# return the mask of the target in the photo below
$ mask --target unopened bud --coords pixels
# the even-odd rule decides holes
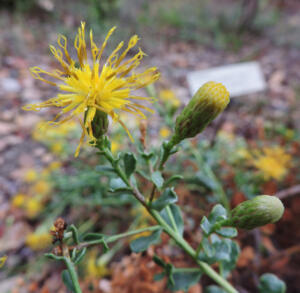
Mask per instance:
[[[97,139],[99,139],[103,137],[107,132],[109,124],[108,118],[107,114],[99,110],[96,110],[96,113],[91,123],[92,127],[93,136]]]
[[[275,196],[264,195],[260,195],[252,199],[243,202],[233,209],[231,213],[231,217],[229,221],[231,225],[237,228],[245,229],[249,230],[261,226],[278,221],[282,216],[284,211],[284,207],[280,199]]]
[[[175,133],[173,140],[176,144],[182,140],[186,138],[193,137],[203,131],[205,127],[221,113],[225,108],[229,102],[229,93],[224,85],[211,81],[201,86],[189,103],[185,107],[176,120]]]

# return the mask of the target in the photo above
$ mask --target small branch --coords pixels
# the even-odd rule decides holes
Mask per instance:
[[[275,194],[279,199],[283,199],[296,195],[300,194],[300,185],[296,185],[292,187],[281,191]]]
[[[76,293],[82,293],[82,291],[81,291],[77,275],[74,265],[69,257],[64,257],[64,262],[67,268],[70,275],[75,292]]]

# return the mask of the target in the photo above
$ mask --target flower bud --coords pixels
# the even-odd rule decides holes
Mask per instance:
[[[102,138],[105,133],[106,135],[106,133],[108,129],[109,123],[107,114],[97,109],[94,117],[91,123],[92,129],[92,133],[95,138],[98,139]]]
[[[196,93],[177,118],[175,128],[175,134],[173,140],[176,144],[182,140],[186,138],[193,137],[202,132],[205,127],[223,111],[229,102],[229,93],[225,87],[225,86],[220,83],[211,81],[204,84]]]
[[[250,200],[245,201],[240,204],[232,210],[230,219],[228,224],[238,228],[245,229],[249,230],[261,226],[278,221],[282,216],[284,211],[284,207],[280,199],[275,196],[264,195],[260,195]]]

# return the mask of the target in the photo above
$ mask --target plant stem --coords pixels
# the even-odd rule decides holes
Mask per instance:
[[[73,263],[69,257],[64,257],[64,263],[65,263],[71,278],[72,282],[75,292],[76,293],[82,293],[79,283],[76,271]]]
[[[192,257],[202,270],[202,271],[215,281],[215,282],[221,286],[229,293],[238,293],[238,291],[225,279],[221,276],[207,264],[206,263],[199,260],[196,251],[177,233],[172,229],[169,226],[163,219],[157,211],[153,210],[151,210],[151,214],[159,224],[163,227],[165,232],[188,254]]]
[[[238,291],[225,279],[221,276],[207,264],[199,260],[197,253],[180,235],[167,224],[157,211],[150,208],[147,204],[143,195],[135,188],[131,184],[124,173],[121,169],[119,165],[112,156],[110,151],[104,148],[103,153],[115,169],[116,172],[127,186],[132,190],[133,194],[146,208],[149,213],[173,240],[189,255],[190,255],[203,271],[218,284],[224,288],[228,293],[238,293]],[[173,145],[172,141],[168,143],[167,151],[163,155],[159,167],[160,170],[163,170],[164,164],[170,156]],[[125,234],[129,232],[123,233]]]

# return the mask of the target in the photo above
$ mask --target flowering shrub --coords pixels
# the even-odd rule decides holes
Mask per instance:
[[[179,152],[181,142],[196,136],[225,109],[229,101],[229,94],[224,85],[211,81],[202,85],[191,100],[178,115],[174,127],[170,122],[159,131],[162,141],[160,151],[150,150],[146,142],[147,126],[143,121],[139,124],[141,135],[140,140],[136,143],[138,152],[118,152],[121,142],[116,142],[108,136],[109,121],[108,116],[115,122],[119,122],[131,138],[131,135],[126,124],[120,118],[123,111],[145,119],[146,117],[142,110],[153,111],[144,105],[145,101],[153,101],[153,98],[134,96],[131,91],[147,86],[157,80],[159,76],[156,68],[152,67],[141,73],[134,72],[145,55],[141,49],[132,57],[126,60],[126,54],[137,44],[138,36],[131,37],[126,49],[121,53],[122,41],[101,66],[101,57],[108,40],[115,28],[110,30],[102,46],[98,48],[94,42],[91,30],[90,35],[92,66],[88,65],[87,48],[85,40],[85,26],[83,22],[73,43],[77,52],[78,63],[72,59],[67,49],[67,39],[60,35],[57,42],[60,49],[50,46],[51,51],[62,67],[50,73],[35,66],[32,70],[33,75],[38,79],[57,87],[63,92],[43,103],[25,106],[25,110],[37,110],[48,107],[57,107],[61,110],[50,125],[65,125],[72,120],[78,120],[82,130],[80,142],[75,154],[77,156],[86,136],[101,159],[105,159],[109,165],[101,164],[94,167],[94,173],[83,180],[75,180],[74,184],[81,182],[88,185],[89,181],[100,176],[109,178],[109,187],[103,184],[102,189],[114,195],[105,199],[124,198],[139,206],[134,213],[143,215],[141,220],[136,221],[134,228],[124,233],[113,235],[98,233],[82,233],[73,225],[68,226],[63,219],[56,220],[51,232],[55,246],[52,252],[47,254],[48,258],[63,262],[67,268],[62,275],[62,279],[71,292],[81,292],[76,267],[84,258],[90,275],[98,276],[108,274],[106,265],[122,241],[110,248],[110,244],[126,237],[130,239],[130,249],[137,254],[160,242],[162,233],[167,234],[194,262],[194,268],[176,268],[171,262],[154,255],[153,260],[161,269],[161,273],[155,276],[155,280],[166,279],[167,287],[173,291],[186,290],[198,281],[204,273],[227,292],[238,292],[227,279],[230,273],[234,268],[239,255],[239,246],[232,238],[237,236],[237,228],[250,229],[278,221],[282,216],[284,208],[280,200],[271,196],[263,195],[242,203],[231,211],[228,199],[221,185],[217,181],[212,171],[204,164],[200,153],[195,147],[191,151],[208,176],[201,181],[208,186],[213,179],[213,188],[219,201],[213,208],[208,216],[203,218],[200,225],[202,237],[196,248],[192,247],[184,237],[184,223],[181,207],[177,204],[178,196],[173,187],[183,177],[178,174],[168,176],[165,172],[165,167],[172,155]],[[171,116],[179,105],[168,91],[159,93],[165,97],[164,102],[169,104]],[[103,254],[96,262],[94,251],[86,251],[93,245],[102,246]],[[26,240],[33,249],[40,249],[35,240],[43,234],[37,234]],[[266,288],[272,278],[266,276],[262,278],[261,288]],[[47,189],[42,183],[35,187],[42,193],[48,193]],[[19,194],[14,205],[23,206],[22,198]],[[215,292],[222,289],[210,286],[207,292]],[[218,264],[219,272],[212,268],[211,264]],[[142,184],[150,187],[142,192]],[[82,189],[82,198],[86,195],[86,188]],[[283,288],[280,280],[277,284]],[[35,180],[31,173],[30,180]],[[165,137],[171,137],[166,142]],[[68,199],[70,205],[73,199]],[[58,79],[59,83],[51,80]]]

